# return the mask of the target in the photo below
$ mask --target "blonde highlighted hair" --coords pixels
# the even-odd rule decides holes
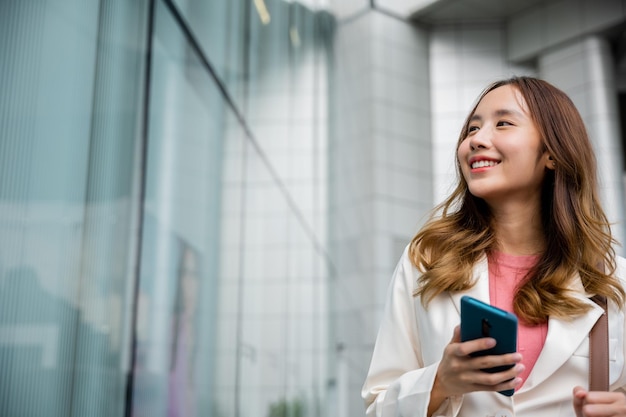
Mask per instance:
[[[567,94],[545,81],[530,77],[515,77],[493,83],[484,90],[465,121],[458,140],[457,147],[467,136],[470,120],[482,98],[492,90],[508,84],[519,91],[527,104],[530,115],[543,140],[544,149],[552,156],[557,168],[547,171],[542,189],[541,212],[546,248],[514,296],[514,309],[519,318],[530,324],[544,323],[549,316],[565,318],[585,313],[589,307],[571,294],[569,287],[574,279],[579,275],[586,292],[602,295],[619,304],[624,302],[626,295],[619,281],[613,277],[616,266],[610,225],[598,199],[595,156],[581,116]],[[475,264],[491,250],[495,248],[495,238],[490,210],[484,200],[473,196],[469,191],[457,158],[457,174],[460,181],[450,196],[435,209],[433,216],[412,240],[408,253],[413,264],[423,272],[414,295],[420,296],[425,306],[440,293],[464,291],[475,284],[472,272]]]

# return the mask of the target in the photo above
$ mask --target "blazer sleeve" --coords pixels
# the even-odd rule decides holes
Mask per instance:
[[[420,335],[415,306],[421,299],[412,295],[419,274],[410,261],[406,249],[395,270],[387,291],[386,302],[369,369],[362,391],[362,395],[367,409],[366,413],[368,417],[408,416],[415,417],[426,417],[432,388],[439,362],[424,365],[420,346],[423,335]],[[454,400],[446,400],[434,415],[439,416],[453,416],[461,406]]]

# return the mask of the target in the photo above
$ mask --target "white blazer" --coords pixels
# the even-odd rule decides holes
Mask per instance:
[[[409,260],[407,248],[397,266],[388,290],[386,303],[369,370],[362,392],[366,404],[368,417],[425,417],[436,372],[445,347],[451,340],[454,327],[460,323],[460,298],[466,294],[489,303],[488,265],[485,257],[474,267],[476,285],[466,292],[439,294],[425,309],[419,298],[412,295],[420,273]],[[579,280],[575,292],[583,301],[594,306],[588,314],[567,320],[549,318],[545,344],[528,378],[513,396],[508,397],[495,392],[475,392],[447,399],[433,415],[453,417],[556,417],[575,416],[572,404],[572,390],[577,385],[588,387],[588,333],[602,313],[602,308],[590,301]],[[626,353],[624,308],[609,301],[609,333],[610,381],[611,391],[624,390],[626,383],[624,360]],[[616,274],[626,289],[626,260],[618,257]]]

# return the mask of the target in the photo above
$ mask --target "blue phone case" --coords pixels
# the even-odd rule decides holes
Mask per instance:
[[[461,340],[466,341],[484,337],[491,337],[496,339],[496,346],[490,349],[474,353],[474,356],[491,355],[495,355],[515,352],[517,347],[517,333],[518,321],[516,315],[488,304],[469,296],[463,296],[461,299]],[[514,365],[483,369],[486,372],[499,372],[508,369]],[[509,396],[513,395],[514,390],[506,390],[499,393]]]

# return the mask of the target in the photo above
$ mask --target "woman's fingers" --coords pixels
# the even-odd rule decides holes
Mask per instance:
[[[515,353],[500,355],[472,356],[472,354],[492,348],[495,344],[495,340],[491,338],[483,338],[460,343],[460,329],[458,325],[454,331],[452,339],[445,349],[438,371],[436,381],[438,391],[448,396],[453,395],[458,395],[474,391],[502,391],[515,388],[521,384],[520,373],[525,369],[520,362],[522,357],[519,353]],[[502,368],[494,372],[492,368]]]
[[[455,355],[460,356],[466,356],[476,352],[489,349],[495,346],[496,342],[495,339],[486,337],[486,338],[475,339],[461,343],[460,331],[460,327],[458,324],[454,329],[453,336],[449,345],[447,346],[453,348]]]
[[[520,362],[522,358],[521,354],[517,353],[511,353],[509,354],[496,355],[480,356],[474,357],[470,359],[471,366],[475,369],[483,370],[487,370],[500,367],[512,367]]]
[[[583,414],[582,407],[587,394],[587,391],[583,388],[577,385],[573,390],[573,406],[575,411],[576,417],[584,417]]]
[[[589,392],[578,386],[573,389],[573,406],[577,417],[609,417],[626,416],[626,395],[620,392],[611,392],[593,391]]]
[[[486,384],[475,383],[473,391],[503,391],[518,388],[522,382],[522,379],[518,377],[515,377],[511,379],[507,379],[504,381],[500,381],[500,379],[494,379],[488,380]]]

